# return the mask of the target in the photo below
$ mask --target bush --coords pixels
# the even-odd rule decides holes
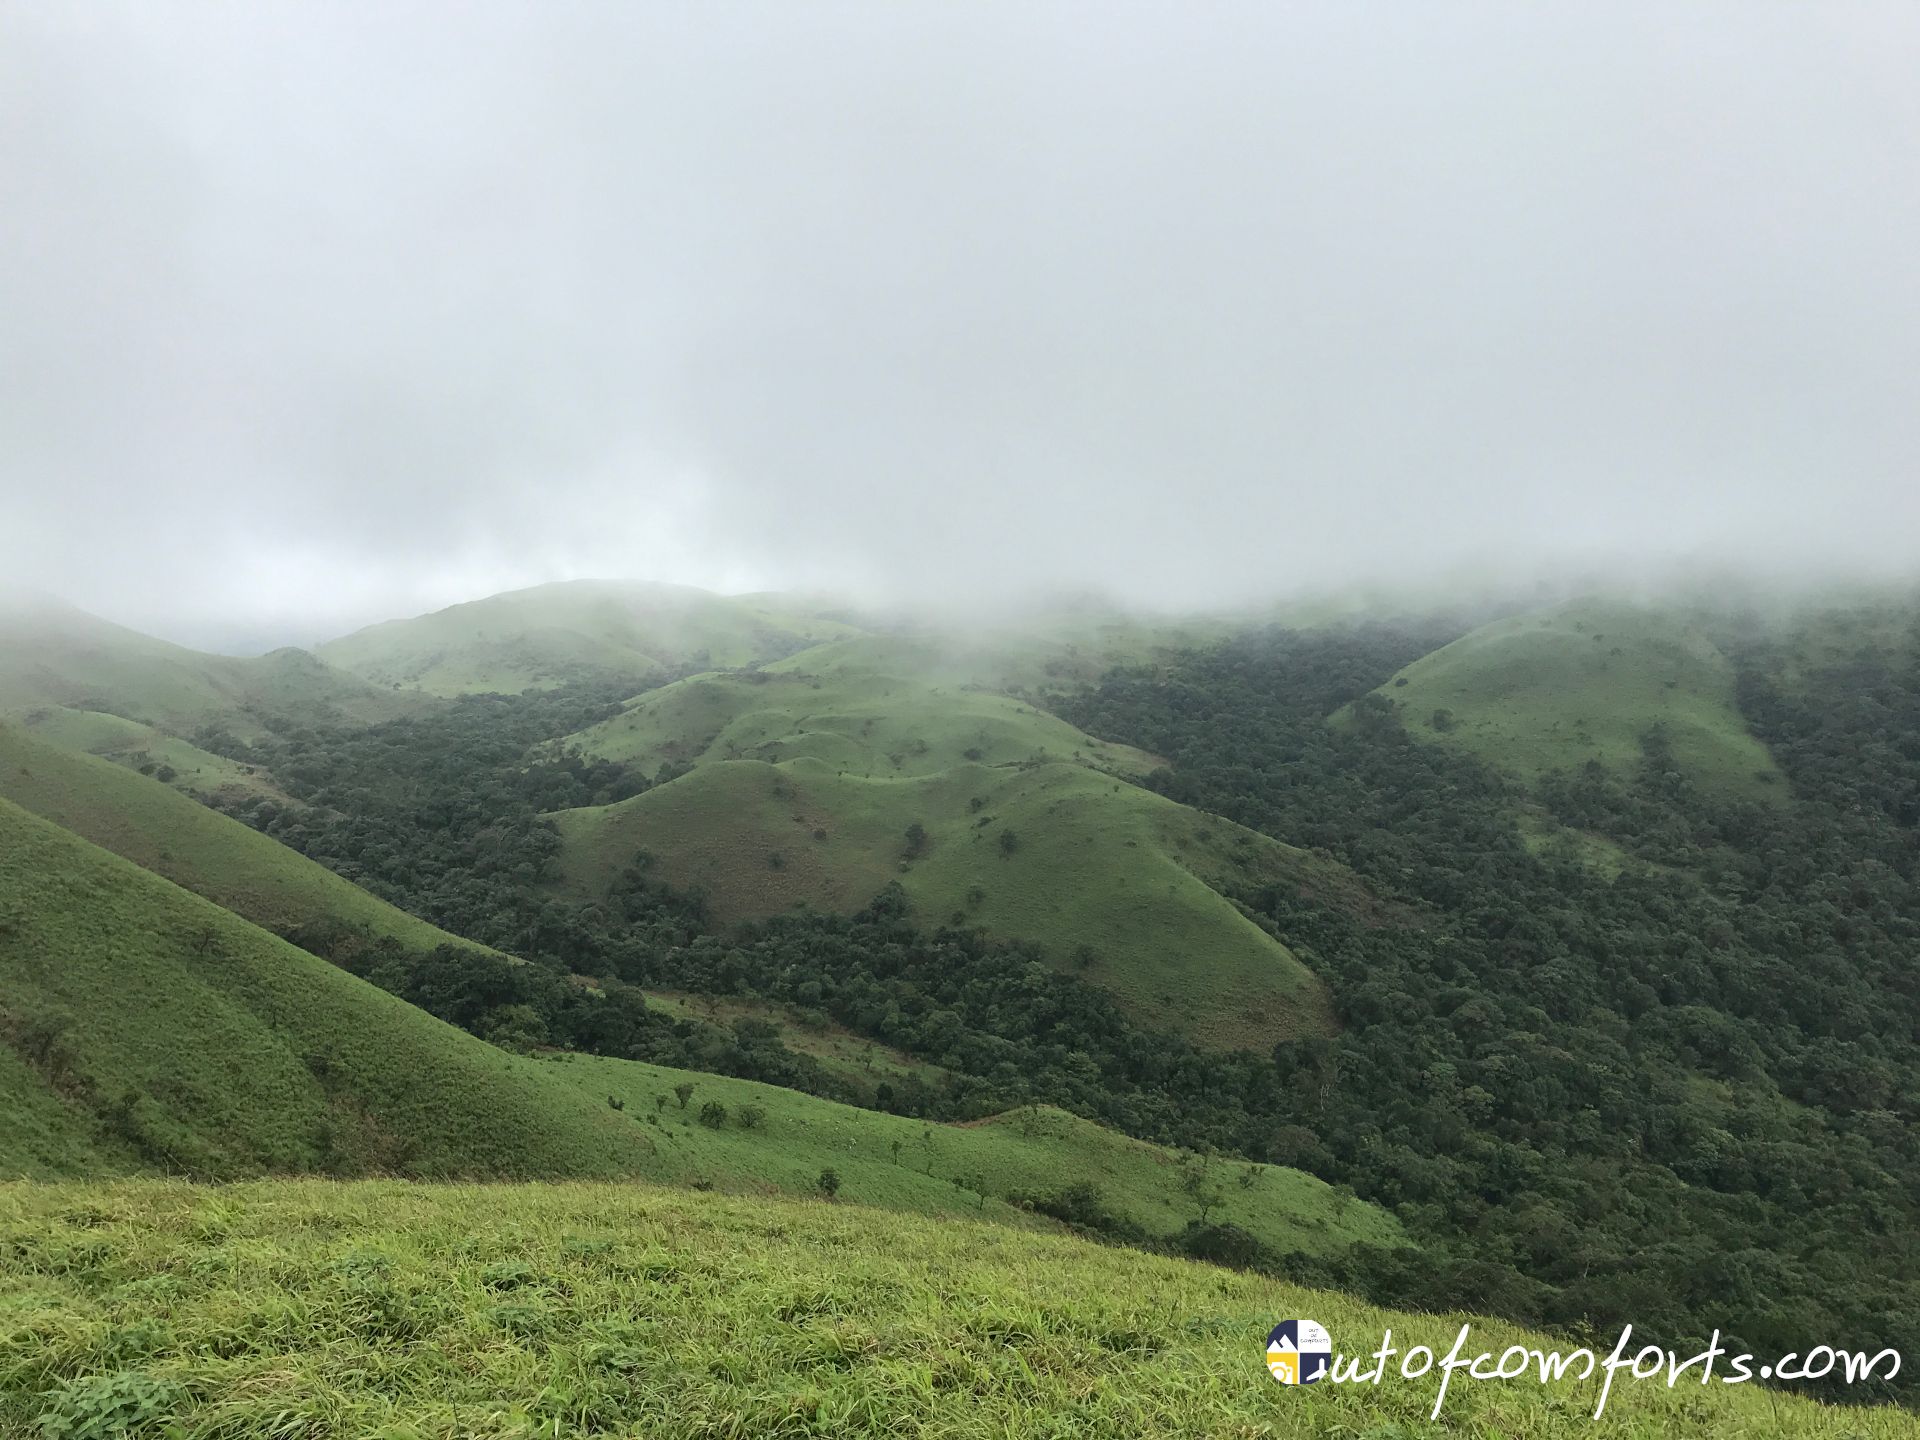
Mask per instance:
[[[835,1169],[828,1167],[822,1169],[816,1181],[816,1187],[824,1197],[831,1200],[838,1194],[841,1186],[841,1178]]]
[[[717,1101],[708,1101],[703,1105],[698,1118],[704,1126],[714,1129],[725,1128],[730,1114],[724,1104]]]

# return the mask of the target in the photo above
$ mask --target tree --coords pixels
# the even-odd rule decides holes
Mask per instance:
[[[1016,832],[1009,828],[1002,830],[999,834],[997,844],[1003,857],[1011,856],[1019,847],[1020,841]]]
[[[726,1106],[720,1102],[710,1100],[703,1105],[698,1117],[702,1125],[712,1129],[721,1129],[725,1127],[730,1116]]]
[[[929,844],[929,836],[923,824],[916,820],[905,829],[903,856],[906,861],[912,862],[925,854]]]
[[[680,1082],[674,1086],[674,1093],[678,1100],[680,1109],[685,1110],[696,1087],[693,1082]]]
[[[836,1197],[841,1187],[841,1178],[835,1169],[828,1167],[821,1170],[816,1181],[816,1187],[823,1196],[830,1200]]]

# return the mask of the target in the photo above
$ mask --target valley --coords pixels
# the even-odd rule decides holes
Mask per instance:
[[[1795,1312],[1920,1353],[1913,1158],[1901,1138],[1915,1106],[1908,947],[1920,937],[1912,822],[1920,812],[1920,612],[1902,599],[1765,619],[1596,597],[1459,626],[1439,617],[1287,627],[1241,619],[1054,616],[959,636],[811,600],[593,583],[522,592],[251,662],[200,656],[59,610],[10,621],[18,650],[0,659],[0,1139],[5,1202],[43,1244],[73,1244],[38,1196],[99,1194],[136,1251],[181,1203],[152,1174],[221,1182],[262,1223],[369,1203],[350,1182],[409,1185],[384,1254],[413,1255],[459,1202],[432,1182],[518,1182],[497,1201],[534,1228],[574,1206],[670,1216],[883,1249],[928,1220],[992,1229],[1078,1277],[1116,1265],[1219,1265],[1319,1285],[1312,1306],[1473,1311],[1562,1332],[1631,1322],[1680,1343],[1717,1325],[1753,1347],[1786,1345]],[[37,1369],[15,1349],[0,1369],[0,1415],[88,1372],[84,1353]],[[163,1345],[141,1373],[234,1403],[244,1370],[194,1370]],[[474,1321],[437,1310],[418,1333],[450,1356]],[[556,1324],[588,1351],[611,1318],[585,1309]],[[45,1324],[79,1300],[42,1285]],[[621,1385],[606,1414],[650,1414]],[[1172,1259],[1085,1248],[1059,1231]]]

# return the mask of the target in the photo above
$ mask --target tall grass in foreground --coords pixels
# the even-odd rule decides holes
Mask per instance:
[[[241,1437],[770,1436],[1427,1436],[1920,1436],[1920,1420],[1894,1411],[1830,1409],[1758,1389],[1617,1383],[1603,1420],[1591,1422],[1595,1386],[1453,1381],[1441,1423],[1428,1424],[1433,1380],[1285,1390],[1266,1377],[1261,1347],[1275,1320],[1314,1317],[1351,1351],[1371,1350],[1387,1325],[1401,1344],[1447,1345],[1461,1317],[1409,1317],[1263,1278],[987,1224],[899,1215],[822,1201],[749,1199],[607,1184],[467,1186],[299,1181],[208,1187],[142,1182],[0,1186],[0,1435]],[[1549,1341],[1488,1321],[1474,1333],[1490,1347]]]

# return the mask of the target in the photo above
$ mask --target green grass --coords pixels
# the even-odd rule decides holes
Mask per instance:
[[[1786,788],[1767,749],[1747,731],[1735,701],[1732,667],[1703,633],[1672,613],[1621,604],[1581,601],[1492,623],[1420,659],[1376,692],[1392,700],[1412,734],[1465,749],[1529,781],[1550,769],[1573,770],[1593,759],[1615,772],[1629,771],[1642,760],[1641,736],[1656,724],[1666,730],[1677,762],[1698,785],[1735,799],[1783,796]],[[1450,712],[1452,725],[1434,723],[1438,712]]]
[[[1334,869],[1268,839],[1078,764],[999,768],[965,762],[933,774],[893,780],[844,775],[814,757],[780,763],[717,760],[618,805],[560,813],[562,874],[581,893],[597,893],[643,850],[654,857],[654,873],[679,887],[701,886],[721,922],[766,918],[805,905],[828,912],[857,911],[891,880],[902,884],[925,925],[957,921],[1040,945],[1054,961],[1105,987],[1140,1017],[1214,1045],[1267,1047],[1284,1036],[1323,1030],[1331,1023],[1323,989],[1287,948],[1250,921],[1214,887],[1231,881],[1306,877]],[[906,860],[905,831],[916,822],[928,833],[925,855]],[[1017,847],[1006,853],[999,838],[1010,831]]]
[[[870,675],[901,677],[948,689],[970,688],[1015,695],[1031,695],[1092,684],[1113,668],[1157,665],[1180,651],[1213,643],[1230,632],[1232,625],[1214,618],[1171,620],[1140,617],[1098,607],[1053,609],[1019,618],[962,625],[939,621],[896,631],[852,635],[767,666],[774,671],[797,671],[842,678]]]
[[[65,1105],[65,1131],[51,1152],[14,1127],[0,1127],[0,1174],[37,1173],[89,1156],[108,1167],[133,1155],[152,1167],[215,1176],[275,1170],[390,1171],[424,1175],[611,1175],[639,1169],[648,1143],[633,1128],[537,1064],[498,1051],[204,900],[0,799],[0,1033]]]
[[[243,738],[261,733],[262,715],[290,715],[307,722],[368,723],[400,713],[414,703],[383,694],[359,679],[330,668],[305,651],[287,649],[251,659],[209,655],[173,645],[50,601],[0,611],[0,713],[54,706],[109,714],[182,735],[208,724],[224,725]]]
[[[1070,760],[1125,774],[1142,774],[1157,763],[1138,750],[1093,739],[1057,717],[1009,696],[881,674],[770,669],[756,672],[700,675],[638,696],[621,714],[566,739],[585,753],[631,763],[651,774],[664,762],[690,764],[706,760],[758,759],[773,762],[811,756],[839,772],[868,778],[925,776],[968,762],[996,766],[1042,759]]]
[[[850,632],[849,626],[799,610],[781,610],[769,596],[737,601],[685,587],[631,582],[581,581],[546,585],[489,597],[422,616],[385,622],[322,645],[318,653],[328,662],[384,688],[420,690],[442,696],[488,692],[513,693],[585,679],[615,677],[637,680],[686,665],[733,667],[765,661]]]
[[[779,1031],[782,1043],[790,1050],[813,1057],[834,1074],[858,1087],[864,1101],[872,1101],[879,1085],[914,1076],[930,1086],[936,1085],[950,1073],[943,1067],[924,1062],[836,1024],[821,1013],[745,996],[717,996],[650,990],[645,993],[648,1009],[724,1027],[742,1019],[769,1024]]]
[[[842,1175],[842,1199],[929,1214],[980,1214],[1018,1223],[1028,1220],[1007,1201],[1016,1194],[1049,1193],[1075,1181],[1095,1184],[1110,1211],[1157,1236],[1173,1236],[1199,1215],[1195,1188],[1218,1200],[1208,1218],[1238,1225],[1279,1253],[1331,1254],[1356,1243],[1405,1244],[1398,1222],[1374,1206],[1342,1197],[1318,1178],[1288,1168],[1195,1158],[1126,1137],[1059,1110],[1037,1107],[970,1124],[934,1124],[845,1105],[754,1082],[600,1057],[570,1055],[550,1057],[544,1065],[603,1103],[612,1095],[659,1148],[646,1167],[651,1177],[736,1192],[808,1194],[824,1167]],[[701,1122],[699,1112],[710,1101],[726,1106],[729,1119],[716,1129]],[[758,1107],[766,1117],[752,1129],[739,1123],[742,1107]],[[675,1089],[682,1082],[695,1086],[684,1110]]]
[[[239,792],[285,800],[266,774],[254,767],[207,751],[149,725],[100,712],[42,706],[0,719],[0,728],[15,724],[48,744],[97,756],[138,773],[156,777],[171,775],[162,781],[188,794],[209,796],[222,792]]]
[[[275,933],[280,934],[328,920],[374,937],[390,936],[412,949],[430,949],[456,938],[370,894],[315,861],[157,781],[92,756],[64,750],[15,725],[0,723],[0,796]]]
[[[0,1131],[0,1175],[45,1177],[151,1167],[220,1178],[266,1172],[399,1173],[422,1176],[557,1177],[632,1175],[756,1192],[809,1188],[823,1167],[843,1168],[849,1195],[903,1208],[1032,1222],[1005,1202],[1012,1190],[1085,1178],[1111,1189],[1114,1208],[1157,1234],[1177,1231],[1194,1212],[1178,1157],[1060,1114],[973,1126],[933,1126],[746,1081],[596,1057],[523,1058],[486,1045],[182,889],[0,799],[0,1088],[10,1123]],[[1224,1172],[1222,1215],[1285,1249],[1320,1249],[1397,1236],[1395,1223],[1369,1205],[1340,1205],[1324,1183],[1297,1172],[1260,1166],[1251,1186]],[[695,1108],[661,1113],[654,1101],[684,1082],[696,1086]],[[699,1104],[721,1101],[734,1117],[718,1130],[699,1124]],[[738,1123],[748,1104],[767,1113],[757,1128]],[[955,1187],[955,1175],[982,1177],[973,1191]]]
[[[1474,1352],[1570,1347],[1501,1322],[1396,1313],[1286,1282],[960,1218],[914,1218],[841,1202],[697,1195],[633,1185],[456,1186],[275,1181],[216,1188],[149,1182],[0,1187],[0,1433],[25,1437],[165,1433],[179,1440],[644,1436],[652,1440],[754,1440],[774,1436],[1047,1440],[1103,1436],[1313,1437],[1376,1440],[1455,1435],[1482,1440],[1647,1440],[1659,1436],[1908,1440],[1920,1424],[1900,1411],[1828,1408],[1753,1387],[1616,1379],[1602,1419],[1593,1421],[1599,1382],[1451,1381],[1440,1425],[1428,1424],[1438,1378],[1283,1389],[1265,1374],[1264,1337],[1278,1319],[1308,1317],[1327,1325],[1339,1353],[1366,1355],[1390,1327],[1395,1345],[1445,1351],[1468,1322]],[[112,1415],[147,1425],[127,1433],[99,1424]]]

